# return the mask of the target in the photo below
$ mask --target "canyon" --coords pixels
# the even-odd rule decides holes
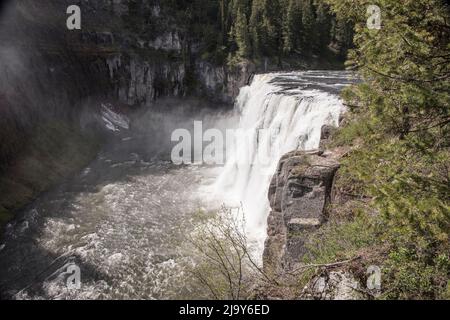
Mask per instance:
[[[204,59],[198,49],[199,44],[156,2],[148,1],[142,8],[142,16],[157,21],[151,34],[143,33],[138,21],[129,21],[130,2],[124,1],[91,1],[83,11],[83,29],[67,32],[65,10],[71,1],[49,1],[44,4],[24,0],[7,6],[2,18],[0,57],[0,94],[2,130],[1,171],[2,176],[0,214],[6,216],[0,246],[0,297],[11,299],[177,299],[195,296],[181,268],[187,254],[180,254],[178,245],[186,231],[180,223],[200,208],[214,212],[223,204],[233,207],[244,206],[249,237],[256,242],[258,255],[267,270],[290,270],[299,262],[304,250],[302,244],[308,231],[319,228],[326,220],[334,176],[339,166],[339,151],[319,150],[325,127],[338,127],[345,109],[339,97],[340,90],[355,81],[351,73],[340,71],[314,71],[262,73],[253,62],[245,61],[233,66],[215,64]],[[170,161],[170,133],[179,128],[190,128],[195,120],[203,121],[210,128],[250,130],[252,145],[235,136],[233,150],[223,167],[178,166]],[[81,268],[83,285],[79,291],[67,291],[64,280],[66,267],[74,263]],[[268,152],[268,162],[264,165],[239,161],[245,152],[253,160],[261,152]],[[258,133],[262,129],[270,129],[271,136],[261,138]]]

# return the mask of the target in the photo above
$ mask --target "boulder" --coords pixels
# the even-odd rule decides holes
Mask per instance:
[[[368,297],[360,287],[359,281],[350,273],[343,271],[330,271],[314,278],[305,289],[305,297],[309,299],[324,300],[358,300],[367,299]]]

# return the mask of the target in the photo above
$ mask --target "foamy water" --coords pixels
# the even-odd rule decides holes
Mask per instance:
[[[307,72],[255,76],[251,85],[242,89],[236,104],[240,120],[233,129],[246,129],[246,137],[238,135],[233,143],[225,167],[208,168],[201,166],[176,166],[160,157],[153,157],[146,147],[147,141],[154,141],[156,136],[151,134],[141,141],[131,133],[118,140],[114,145],[102,152],[94,162],[75,177],[43,195],[26,209],[9,225],[0,245],[0,295],[5,298],[26,299],[170,299],[194,297],[196,293],[189,291],[189,276],[183,272],[183,259],[189,259],[189,252],[180,252],[180,244],[187,231],[184,223],[200,208],[215,209],[223,203],[228,206],[244,206],[249,235],[261,245],[264,239],[268,209],[267,190],[279,159],[286,152],[297,149],[313,149],[318,147],[322,124],[338,124],[339,114],[345,110],[337,95],[340,89],[349,82],[347,73],[335,72]],[[73,263],[81,268],[81,288],[77,290],[66,288],[67,266]],[[114,114],[103,112],[103,119],[110,128],[127,128],[129,123]],[[262,163],[241,160],[256,158],[261,149],[269,151]],[[267,129],[272,134],[267,137],[257,135],[258,129]]]
[[[280,158],[286,153],[296,150],[310,150],[319,148],[322,125],[329,125],[338,126],[340,115],[346,110],[337,94],[342,87],[346,85],[350,74],[337,72],[298,72],[296,73],[277,73],[260,75],[256,75],[250,86],[242,88],[236,102],[236,107],[240,112],[240,120],[238,128],[243,130],[245,134],[239,133],[233,142],[227,163],[215,184],[216,193],[223,198],[225,202],[236,205],[242,204],[246,217],[248,233],[259,243],[260,250],[262,249],[266,234],[266,221],[270,209],[267,195],[271,179],[276,170]]]

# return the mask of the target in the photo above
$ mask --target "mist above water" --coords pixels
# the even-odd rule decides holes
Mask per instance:
[[[0,252],[0,292],[2,296],[19,299],[155,299],[194,298],[195,294],[189,289],[189,276],[183,272],[183,261],[189,258],[189,253],[180,251],[179,244],[188,231],[182,226],[199,210],[217,210],[221,205],[245,207],[248,234],[261,245],[265,237],[265,228],[268,211],[267,189],[279,159],[284,153],[297,149],[315,149],[319,144],[322,124],[338,125],[339,115],[345,110],[336,93],[348,82],[348,74],[337,72],[304,72],[297,73],[257,75],[250,86],[242,88],[234,111],[222,112],[201,107],[194,101],[168,100],[159,102],[157,108],[142,110],[128,120],[107,110],[103,112],[114,138],[88,167],[67,182],[43,195],[20,214],[8,227]],[[249,136],[236,136],[224,167],[196,165],[175,166],[170,160],[170,152],[173,144],[170,140],[171,133],[180,127],[191,130],[194,120],[202,121],[204,128],[231,129],[245,129]],[[67,290],[64,274],[67,263],[75,263],[81,268],[81,290]],[[265,164],[238,161],[246,154],[253,160],[260,150],[269,150]],[[258,129],[269,129],[270,138],[259,139]]]

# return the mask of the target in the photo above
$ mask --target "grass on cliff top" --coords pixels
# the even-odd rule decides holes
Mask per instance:
[[[62,122],[52,121],[39,125],[35,130],[27,144],[14,163],[0,177],[0,228],[13,217],[15,212],[34,200],[39,194],[53,186],[64,178],[82,169],[95,155],[100,142],[92,136],[88,137],[81,133],[79,129]]]

